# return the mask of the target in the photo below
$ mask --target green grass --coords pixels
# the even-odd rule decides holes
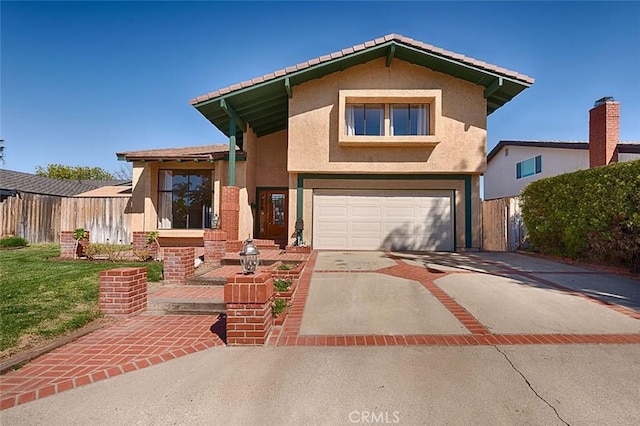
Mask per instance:
[[[59,257],[59,244],[41,244],[17,250],[0,251],[0,352],[18,346],[21,337],[34,336],[38,338],[47,338],[64,334],[79,328],[101,316],[98,306],[99,278],[99,271],[125,266],[143,266],[148,268],[148,281],[160,281],[162,264],[157,262],[142,263],[130,262],[102,262],[81,260],[67,261],[51,259]]]

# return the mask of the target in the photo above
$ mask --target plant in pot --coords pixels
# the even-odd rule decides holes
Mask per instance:
[[[274,317],[275,325],[282,325],[284,321],[288,307],[288,303],[286,299],[282,298],[275,298],[272,307],[272,314]]]
[[[287,279],[278,278],[274,280],[274,289],[276,293],[277,297],[280,297],[288,301],[290,301],[292,297],[293,289],[292,287],[293,283],[291,280]]]

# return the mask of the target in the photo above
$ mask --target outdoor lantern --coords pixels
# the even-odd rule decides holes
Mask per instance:
[[[212,229],[217,230],[219,229],[220,225],[220,219],[218,214],[216,212],[213,216],[213,217],[211,220],[211,225]]]
[[[243,274],[251,274],[255,272],[259,262],[259,252],[257,248],[254,244],[250,236],[246,241],[245,241],[241,252],[239,253],[240,257],[240,262],[243,269]]]

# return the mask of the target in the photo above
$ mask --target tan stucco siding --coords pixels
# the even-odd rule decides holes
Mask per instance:
[[[483,87],[459,79],[399,60],[393,60],[390,67],[385,67],[385,59],[381,58],[295,87],[293,97],[289,102],[288,172],[370,173],[482,173],[486,166],[486,102],[483,96]],[[441,92],[441,115],[433,125],[437,128],[438,144],[434,147],[423,146],[407,147],[345,146],[339,144],[340,111],[339,98],[341,90],[356,90],[367,92],[374,98],[380,91],[391,90],[432,90]]]
[[[289,176],[287,170],[287,131],[285,130],[273,134],[258,138],[257,145],[257,151],[258,155],[256,183],[256,187],[287,187]]]

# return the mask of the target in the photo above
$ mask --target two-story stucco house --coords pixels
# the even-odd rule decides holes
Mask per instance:
[[[596,101],[589,114],[589,141],[520,141],[504,140],[499,142],[488,155],[487,169],[484,175],[484,195],[486,200],[518,196],[529,183],[543,178],[604,165],[614,162],[634,161],[640,158],[640,143],[619,142],[620,104],[609,96]]]
[[[159,230],[163,244],[178,240],[182,244],[199,245],[212,214],[219,214],[229,240],[252,238],[274,240],[283,245],[290,242],[297,223],[304,225],[303,240],[315,249],[465,250],[480,247],[480,205],[479,180],[486,167],[487,117],[533,83],[531,77],[404,37],[392,34],[197,97],[190,103],[229,138],[228,144],[119,153],[121,159],[133,162],[132,226],[136,232]]]

